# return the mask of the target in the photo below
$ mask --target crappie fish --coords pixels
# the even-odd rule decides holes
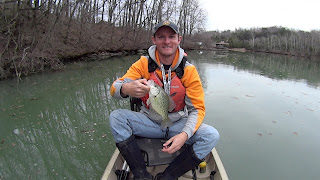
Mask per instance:
[[[150,114],[155,113],[161,116],[162,120],[161,125],[162,128],[166,128],[172,124],[172,123],[168,116],[168,112],[173,110],[175,106],[174,102],[173,101],[170,97],[164,90],[163,88],[162,88],[152,80],[148,80],[148,82],[147,84],[150,88],[149,95],[149,99],[147,100],[147,104],[150,108]]]

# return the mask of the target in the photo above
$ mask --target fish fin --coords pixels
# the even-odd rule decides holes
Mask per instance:
[[[170,126],[172,125],[172,123],[170,119],[168,118],[164,120],[162,120],[161,126],[164,130],[165,129]]]
[[[149,107],[150,103],[151,105],[150,98],[148,98],[146,103]]]
[[[174,101],[173,101],[171,97],[169,97],[169,107],[168,112],[171,112],[175,109],[176,105]]]

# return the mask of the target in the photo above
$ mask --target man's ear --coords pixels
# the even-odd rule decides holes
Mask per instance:
[[[154,45],[155,45],[155,38],[156,37],[152,36],[152,40]]]
[[[178,36],[178,39],[179,45],[182,39],[182,36]]]

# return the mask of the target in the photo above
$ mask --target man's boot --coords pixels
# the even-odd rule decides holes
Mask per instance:
[[[163,173],[160,173],[156,175],[155,180],[175,180],[190,170],[198,166],[202,161],[196,156],[192,146],[190,145],[177,157],[173,160],[165,170]]]
[[[134,136],[134,134],[127,139],[121,142],[117,143],[116,144],[121,154],[124,158],[128,164],[132,173],[133,173],[134,177],[135,180],[152,180],[152,176],[151,174],[147,172],[145,162],[142,155],[141,151]]]

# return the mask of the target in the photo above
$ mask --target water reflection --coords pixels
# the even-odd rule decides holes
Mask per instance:
[[[101,176],[101,173],[97,174],[96,172],[103,172],[104,168],[114,149],[114,145],[112,137],[109,130],[108,117],[112,110],[120,107],[125,108],[129,107],[128,101],[111,101],[109,93],[109,88],[111,84],[120,74],[124,74],[131,61],[128,60],[122,59],[115,59],[107,63],[99,61],[86,63],[77,63],[67,69],[63,72],[59,72],[39,75],[24,78],[22,82],[18,84],[13,80],[1,83],[1,129],[0,136],[1,140],[0,151],[0,179],[20,179],[26,177],[30,179],[96,179]],[[102,162],[101,159],[107,159]]]
[[[320,166],[320,160],[318,154],[320,150],[320,145],[316,142],[320,136],[318,129],[320,125],[320,113],[319,80],[319,63],[284,56],[266,55],[264,59],[261,54],[239,53],[230,53],[226,58],[216,57],[212,52],[204,52],[200,55],[189,53],[189,59],[193,59],[194,63],[199,67],[201,78],[205,85],[206,101],[206,113],[205,122],[214,126],[218,129],[221,135],[217,148],[229,175],[230,179],[257,179],[261,180],[276,179],[314,179],[317,175],[317,171],[314,167]],[[313,164],[311,168],[306,168],[308,164]],[[305,172],[301,175],[301,169]],[[201,62],[194,59],[199,58]]]
[[[0,115],[1,119],[0,134],[0,179],[99,179],[103,172],[115,148],[114,142],[109,129],[108,118],[111,111],[118,108],[129,108],[128,101],[115,100],[110,97],[109,89],[112,82],[123,75],[131,64],[140,57],[137,56],[130,56],[109,59],[105,61],[77,62],[69,66],[63,72],[45,73],[23,78],[22,82],[18,83],[14,80],[0,81]],[[279,109],[271,99],[274,95],[281,104],[283,99],[289,97],[284,97],[276,93],[279,89],[269,86],[271,90],[275,89],[272,94],[268,94],[264,91],[266,86],[262,84],[263,88],[250,91],[233,86],[238,82],[232,81],[230,74],[243,78],[241,83],[251,88],[250,81],[245,81],[243,77],[254,79],[264,83],[261,79],[270,83],[269,78],[276,81],[304,81],[311,87],[315,89],[319,88],[320,76],[319,63],[283,56],[243,53],[201,51],[203,52],[191,51],[187,53],[189,61],[197,66],[206,94],[206,99],[208,110],[207,117],[216,121],[208,122],[218,127],[223,135],[220,148],[228,147],[224,153],[228,153],[228,149],[240,149],[228,143],[238,138],[231,133],[239,132],[230,125],[230,121],[239,119],[249,124],[261,123],[268,127],[272,115],[278,113]],[[285,116],[295,123],[293,115],[306,117],[310,119],[319,117],[315,111],[319,107],[318,101],[311,105],[298,99],[295,94],[290,96],[301,104],[291,103],[290,115],[282,113],[275,118]],[[313,114],[304,114],[303,110],[295,111],[303,103],[315,112]],[[230,160],[221,154],[227,165],[231,166]],[[288,83],[285,85],[296,88],[301,86]],[[248,110],[257,113],[248,118]],[[265,131],[258,132],[254,131],[255,138],[259,132],[263,136]],[[305,98],[309,100],[313,92],[308,91],[309,97]],[[264,117],[265,122],[261,120],[255,117]],[[301,136],[303,131],[294,131]],[[273,110],[269,115],[266,109]],[[244,94],[237,94],[240,89]],[[278,118],[272,122],[279,122]],[[258,104],[260,97],[262,103]],[[287,109],[287,103],[283,106]],[[285,108],[283,112],[289,112]],[[253,131],[250,128],[247,132]],[[232,105],[237,105],[234,109]]]
[[[189,59],[198,59],[202,62],[196,62],[197,67],[201,63],[215,63],[228,65],[233,66],[235,70],[240,71],[244,71],[268,77],[273,79],[280,80],[302,81],[306,81],[310,86],[316,88],[320,86],[320,63],[315,61],[311,61],[301,58],[279,55],[270,54],[266,56],[265,54],[261,53],[246,53],[228,52],[200,51],[196,52],[188,53]],[[203,64],[204,67],[199,68],[205,68],[206,64]]]

